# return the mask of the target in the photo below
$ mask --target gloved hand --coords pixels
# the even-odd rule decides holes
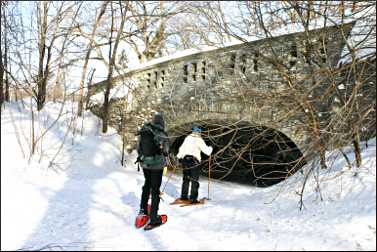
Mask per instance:
[[[141,161],[140,157],[139,155],[134,163],[135,164]]]

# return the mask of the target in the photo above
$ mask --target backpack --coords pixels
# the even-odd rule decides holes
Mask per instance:
[[[139,155],[138,160],[142,163],[144,167],[149,168],[156,166],[163,166],[165,162],[164,155],[168,153],[168,141],[166,133],[162,130],[147,122],[139,132],[140,137],[139,142],[138,153]]]

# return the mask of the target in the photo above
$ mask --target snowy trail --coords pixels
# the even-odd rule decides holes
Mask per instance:
[[[211,180],[210,199],[205,205],[182,208],[168,204],[180,194],[181,178],[178,173],[170,179],[165,189],[159,212],[169,214],[168,224],[148,232],[134,228],[134,218],[138,210],[144,178],[133,163],[136,157],[134,153],[126,157],[126,167],[119,166],[121,138],[112,131],[105,135],[99,135],[96,130],[98,120],[89,114],[85,117],[85,134],[75,138],[75,146],[68,141],[59,160],[62,170],[58,172],[47,169],[48,163],[32,159],[30,164],[23,158],[15,137],[15,128],[10,119],[10,111],[17,117],[16,126],[24,129],[26,137],[30,128],[29,115],[12,105],[3,111],[1,125],[1,171],[1,250],[25,249],[104,250],[376,250],[376,172],[375,139],[369,143],[369,148],[363,151],[364,164],[362,168],[349,170],[344,160],[339,157],[334,164],[333,169],[323,172],[321,186],[322,202],[316,190],[315,179],[309,181],[304,200],[306,208],[300,212],[298,208],[299,198],[296,193],[301,187],[302,173],[297,173],[286,182],[267,188],[258,188]],[[44,142],[51,145],[46,150],[46,155],[53,152],[55,144],[62,140],[67,122],[63,121],[46,136]],[[207,178],[201,178],[200,197],[207,197]],[[162,187],[169,178],[164,175]],[[56,107],[45,113],[52,115]],[[25,151],[28,145],[23,142]]]

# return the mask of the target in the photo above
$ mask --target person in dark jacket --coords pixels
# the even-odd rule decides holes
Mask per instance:
[[[146,122],[140,130],[138,134],[140,135],[138,149],[138,160],[142,168],[145,179],[145,182],[143,186],[142,191],[139,214],[147,214],[148,216],[147,207],[150,194],[152,199],[151,201],[150,224],[161,224],[161,218],[158,213],[160,198],[160,188],[162,180],[163,170],[166,164],[166,159],[169,152],[169,144],[165,127],[164,119],[160,113],[155,113],[152,123]]]

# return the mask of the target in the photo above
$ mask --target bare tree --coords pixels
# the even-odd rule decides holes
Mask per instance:
[[[121,20],[118,31],[117,35],[114,42],[114,46],[112,49],[112,40],[114,25],[115,12],[113,7],[113,3],[111,1],[111,30],[110,35],[109,58],[109,62],[107,80],[107,84],[104,97],[103,112],[103,123],[102,132],[106,133],[108,126],[108,121],[109,101],[110,91],[112,87],[112,78],[115,65],[115,60],[118,47],[123,29],[127,16],[128,6],[129,2],[123,7],[122,1],[119,1],[119,4],[121,16]]]
[[[1,80],[0,87],[0,92],[1,90],[0,99],[0,105],[2,105],[3,101],[9,101],[9,80],[7,70],[9,66],[8,67],[9,49],[9,37],[8,35],[9,31],[9,27],[8,23],[9,21],[7,16],[9,16],[8,4],[7,3],[2,1],[0,7],[1,5],[1,11],[0,15],[1,23],[1,28],[0,26],[1,31],[0,52],[0,82]]]
[[[70,33],[70,31],[63,31],[60,25],[63,21],[66,15],[73,5],[67,6],[66,2],[61,2],[53,11],[55,12],[51,20],[48,19],[49,15],[51,15],[49,11],[51,7],[54,3],[44,2],[37,2],[37,12],[38,34],[38,71],[36,79],[37,85],[36,97],[37,103],[37,109],[40,110],[43,108],[46,98],[47,94],[46,93],[47,84],[51,74],[51,65],[54,60],[53,50],[54,50],[57,39]],[[62,58],[62,52],[59,57]],[[63,41],[63,46],[65,43]]]
[[[83,106],[84,92],[84,81],[86,74],[87,69],[90,56],[92,50],[94,45],[94,41],[97,28],[99,26],[101,19],[105,12],[108,1],[104,1],[101,6],[98,15],[94,24],[92,30],[86,50],[86,56],[85,54],[84,64],[80,81],[79,106],[78,104],[78,116],[82,115]]]
[[[9,84],[8,71],[9,65],[8,67],[9,49],[9,38],[7,34],[9,30],[8,25],[7,15],[5,13],[6,7],[5,3],[3,9],[2,7],[3,14],[4,34],[4,59],[5,79],[5,85],[4,100],[8,102],[9,102],[10,98],[9,91]]]
[[[4,95],[3,80],[4,72],[5,72],[4,68],[3,59],[3,50],[2,48],[3,42],[1,39],[0,44],[0,109],[2,109],[2,105],[4,100]],[[2,33],[4,32],[4,28],[3,25],[5,16],[4,15],[4,11],[2,11],[0,13],[1,35],[1,37],[3,37]],[[2,10],[5,8],[5,2],[1,1],[0,4]]]
[[[173,19],[183,13],[187,12],[187,4],[183,2],[162,2],[137,1],[131,3],[130,6],[131,15],[129,19],[131,27],[136,27],[137,32],[135,35],[125,39],[127,43],[129,43],[134,51],[136,53],[140,63],[144,63],[154,58],[163,56],[163,52],[167,45],[168,38],[179,32],[173,30],[168,26],[173,25]]]
[[[14,69],[10,68],[6,71],[14,84],[15,93],[17,94],[19,88],[31,101],[30,106],[25,106],[26,109],[30,110],[32,121],[31,119],[30,135],[28,136],[21,132],[20,135],[25,137],[29,144],[30,150],[29,161],[38,151],[40,154],[39,161],[44,157],[47,149],[43,140],[47,133],[62,117],[66,91],[65,83],[61,78],[61,73],[65,69],[69,68],[69,64],[63,64],[72,55],[68,48],[74,44],[75,37],[73,31],[77,24],[77,17],[79,14],[82,3],[77,4],[65,2],[58,3],[54,2],[53,3],[41,2],[34,5],[28,5],[36,8],[29,8],[31,17],[26,24],[22,21],[26,12],[17,8],[19,7],[24,8],[28,3],[8,2],[16,12],[9,19],[9,36],[12,42],[10,49],[10,54],[15,56],[10,57],[10,64],[15,65]],[[44,128],[34,122],[40,118],[41,114],[35,111],[32,99],[37,100],[37,110],[42,109],[50,92],[54,98],[57,91],[62,97],[63,101],[59,114],[54,122]],[[37,13],[36,17],[38,25],[34,28],[34,18],[35,10]],[[55,85],[49,80],[56,74]],[[49,90],[47,85],[50,83],[55,87]],[[21,103],[25,102],[21,99]]]
[[[46,39],[48,27],[47,19],[48,15],[48,2],[43,2],[38,4],[38,31],[39,37],[38,41],[39,57],[38,71],[37,82],[38,89],[37,90],[37,106],[38,110],[42,109],[45,101],[46,95],[47,80],[49,72],[49,63],[51,59],[52,44],[48,47]],[[45,63],[45,59],[46,49],[47,51],[47,62]],[[40,6],[43,3],[43,11]]]

